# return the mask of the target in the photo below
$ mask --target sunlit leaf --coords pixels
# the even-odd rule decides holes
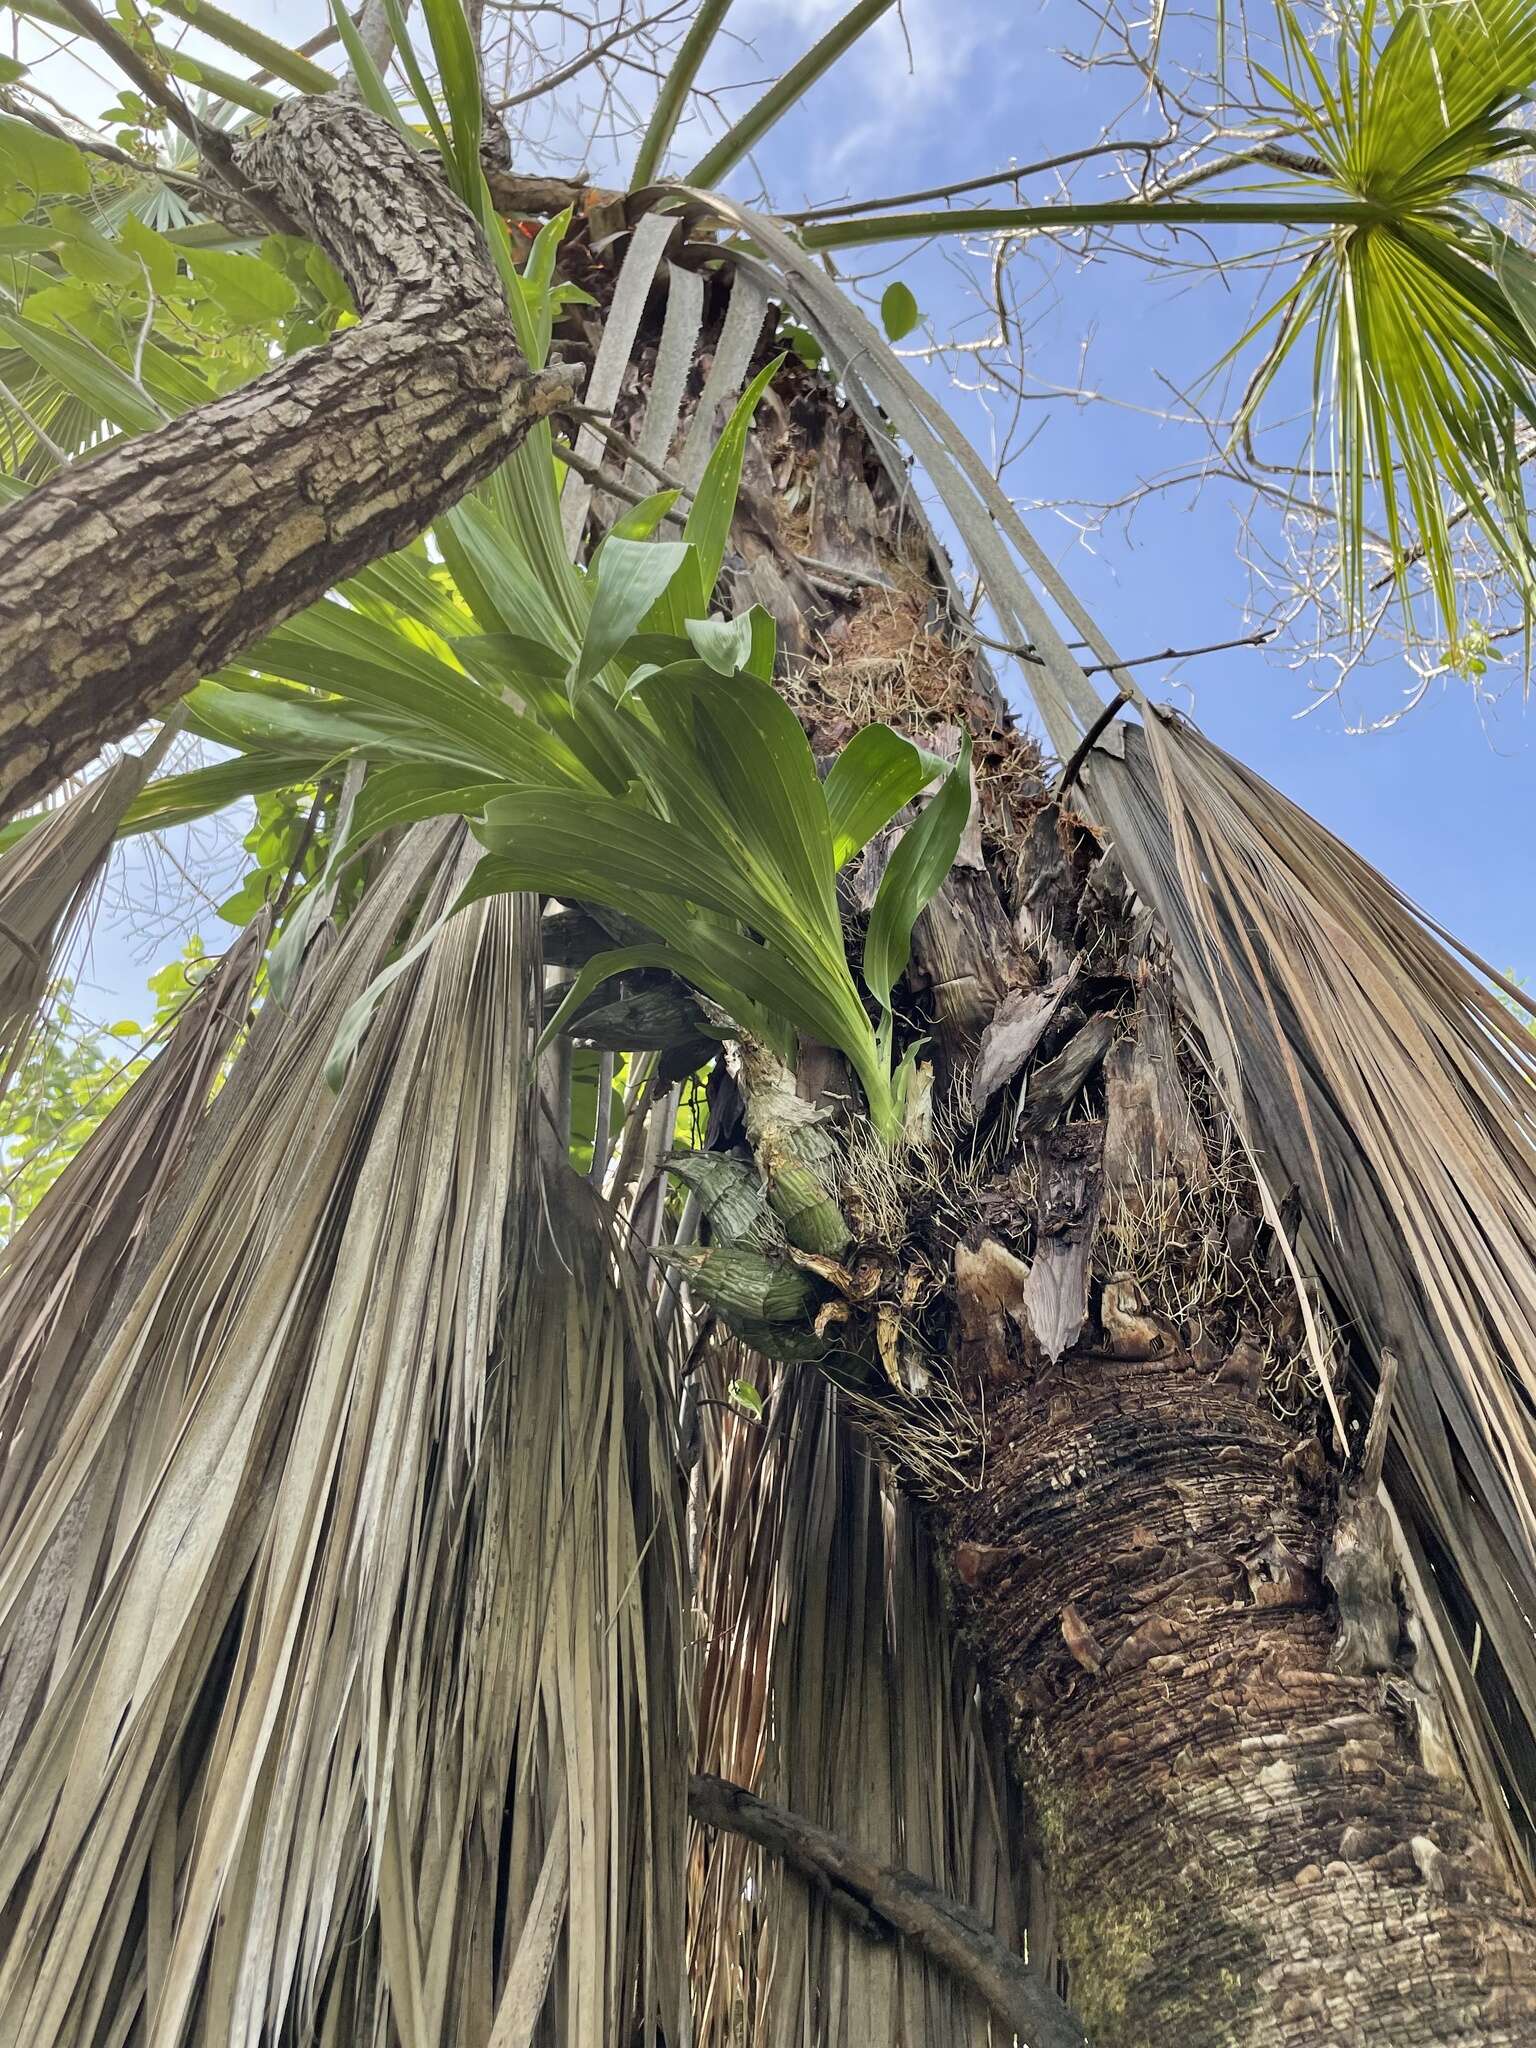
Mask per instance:
[[[864,953],[863,978],[873,997],[886,1009],[909,956],[912,929],[917,917],[941,887],[952,865],[970,814],[970,738],[964,737],[960,756],[939,792],[903,835],[884,870],[871,913]]]
[[[901,340],[918,325],[920,317],[916,300],[910,288],[899,279],[887,287],[881,298],[881,319],[887,338],[893,342]]]

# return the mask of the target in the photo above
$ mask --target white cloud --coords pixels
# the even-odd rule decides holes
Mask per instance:
[[[798,172],[808,186],[835,183],[855,164],[863,177],[877,177],[883,166],[909,162],[951,132],[955,115],[977,90],[973,67],[983,44],[995,51],[1007,31],[1008,5],[957,5],[955,0],[904,0],[865,31],[816,89],[810,104],[815,112],[835,104],[836,124],[796,125]],[[764,75],[779,75],[847,11],[848,0],[739,0],[728,19],[729,28],[751,43]]]

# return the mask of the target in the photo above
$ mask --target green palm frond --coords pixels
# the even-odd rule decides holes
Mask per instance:
[[[1296,274],[1223,360],[1265,334],[1270,343],[1249,384],[1236,426],[1241,434],[1287,364],[1311,358],[1315,464],[1329,477],[1340,526],[1343,592],[1353,617],[1363,617],[1378,510],[1392,575],[1407,602],[1414,565],[1420,565],[1453,648],[1459,632],[1453,528],[1464,517],[1483,535],[1531,610],[1536,598],[1536,559],[1522,473],[1523,431],[1536,421],[1536,263],[1500,220],[1504,212],[1529,229],[1534,203],[1507,172],[1536,150],[1536,135],[1515,120],[1536,79],[1536,15],[1525,0],[1423,0],[1399,7],[1364,0],[1346,14],[1327,65],[1291,7],[1279,7],[1286,76],[1265,74],[1292,138],[1317,167],[1195,198],[878,214],[809,224],[801,239],[813,251],[945,233],[1047,231],[1093,226],[1162,229],[1276,228],[1293,232]]]
[[[1291,78],[1270,77],[1302,146],[1322,160],[1338,189],[1381,215],[1324,235],[1307,259],[1294,309],[1247,397],[1242,423],[1312,325],[1316,406],[1331,428],[1346,598],[1358,616],[1366,597],[1368,492],[1379,493],[1393,573],[1405,589],[1409,563],[1422,559],[1438,611],[1454,641],[1458,608],[1450,516],[1458,502],[1467,509],[1530,604],[1536,571],[1524,493],[1520,424],[1536,417],[1536,338],[1506,283],[1508,240],[1489,216],[1490,200],[1527,201],[1498,171],[1534,147],[1531,132],[1511,123],[1536,77],[1536,12],[1519,0],[1434,0],[1388,12],[1369,0],[1339,34],[1331,79],[1289,6],[1279,11]]]

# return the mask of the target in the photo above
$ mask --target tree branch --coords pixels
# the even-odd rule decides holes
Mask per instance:
[[[238,166],[235,146],[223,131],[197,118],[161,73],[87,0],[57,0],[60,8],[77,26],[80,32],[99,47],[150,103],[158,106],[240,198],[255,209],[275,233],[293,233],[295,221],[268,197],[253,191]]]
[[[500,115],[555,90],[598,62],[617,46],[678,12],[683,0],[674,0],[672,4],[631,23],[623,23],[609,35],[533,84],[491,103],[493,113]]]
[[[689,1812],[696,1822],[748,1838],[842,1900],[884,1922],[950,1972],[1033,2048],[1088,2048],[1087,2035],[1062,2001],[978,1916],[907,1870],[885,1865],[855,1845],[808,1820],[714,1776],[695,1776],[690,1781]]]
[[[574,395],[572,374],[559,365],[534,376],[517,350],[500,283],[473,218],[390,122],[341,94],[286,101],[240,153],[240,171],[307,227],[350,284],[360,321],[240,389],[63,471],[0,515],[0,819],[11,814],[358,568],[407,543],[508,457],[537,420]]]

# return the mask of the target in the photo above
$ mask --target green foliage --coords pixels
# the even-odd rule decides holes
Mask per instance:
[[[1235,431],[1243,432],[1286,363],[1311,364],[1315,465],[1332,476],[1341,537],[1344,597],[1355,620],[1365,618],[1375,528],[1384,527],[1394,576],[1410,617],[1412,572],[1422,564],[1446,638],[1459,641],[1453,526],[1465,517],[1482,533],[1531,606],[1536,602],[1536,551],[1522,473],[1522,431],[1536,421],[1536,260],[1495,222],[1500,207],[1530,220],[1535,202],[1513,171],[1536,150],[1536,136],[1521,117],[1536,80],[1536,13],[1526,0],[1430,0],[1410,6],[1355,0],[1343,11],[1329,68],[1314,48],[1315,24],[1281,0],[1278,10],[1287,75],[1266,75],[1304,169],[1197,197],[880,213],[808,224],[801,239],[813,251],[958,233],[1061,230],[1088,226],[1199,229],[1267,227],[1293,232],[1294,274],[1226,359],[1262,334],[1269,344],[1249,383]]]
[[[887,287],[881,298],[881,319],[887,338],[894,343],[902,339],[916,328],[920,319],[917,302],[909,286],[898,280]]]
[[[271,235],[254,248],[227,232],[151,224],[170,195],[159,179],[149,111],[136,95],[123,94],[115,114],[145,123],[125,138],[145,160],[142,172],[99,160],[13,116],[0,115],[0,456],[0,475],[21,486],[40,480],[64,459],[120,434],[142,433],[262,373],[274,358],[324,339],[352,313],[349,295],[331,264],[307,242]]]
[[[1455,633],[1457,600],[1447,487],[1485,534],[1530,601],[1536,561],[1525,502],[1518,428],[1533,416],[1536,328],[1522,290],[1531,260],[1487,220],[1483,203],[1492,192],[1529,205],[1517,186],[1494,173],[1533,146],[1530,133],[1512,122],[1536,78],[1536,14],[1524,0],[1452,0],[1394,11],[1366,0],[1338,38],[1334,77],[1329,78],[1290,7],[1279,9],[1290,78],[1271,78],[1304,148],[1320,157],[1339,190],[1381,211],[1381,218],[1318,242],[1295,286],[1268,311],[1279,337],[1248,397],[1249,412],[1310,327],[1318,409],[1331,417],[1341,502],[1346,593],[1358,613],[1366,606],[1367,485],[1377,486],[1398,578],[1415,555],[1423,558],[1441,617]]]
[[[738,1378],[729,1382],[726,1389],[729,1399],[738,1405],[755,1422],[761,1422],[766,1411],[762,1395],[756,1386],[747,1380]]]
[[[285,888],[317,877],[325,866],[328,844],[325,828],[315,829],[318,792],[311,783],[291,783],[255,796],[255,820],[242,841],[253,862],[235,893],[218,907],[220,918],[241,929]]]
[[[689,980],[743,1028],[794,1060],[798,1032],[843,1049],[862,1082],[876,1126],[892,1140],[900,1128],[899,1084],[892,1073],[890,999],[916,913],[942,881],[970,807],[964,760],[889,866],[872,918],[880,1024],[872,1024],[849,971],[836,898],[837,869],[946,766],[884,729],[857,737],[823,786],[800,725],[770,685],[772,646],[760,619],[710,620],[705,609],[729,530],[747,425],[767,375],[750,385],[711,456],[681,542],[609,535],[586,574],[570,569],[572,609],[585,618],[561,645],[550,644],[548,614],[529,602],[531,574],[518,531],[480,502],[459,533],[498,539],[475,559],[496,569],[494,595],[471,572],[462,591],[477,624],[497,628],[508,615],[528,632],[403,636],[401,620],[326,603],[270,637],[249,657],[253,674],[201,686],[191,700],[194,724],[229,743],[365,754],[374,765],[352,834],[358,842],[388,822],[446,812],[469,814],[489,854],[461,899],[528,888],[622,912],[645,936],[582,967],[551,1029],[563,1024],[615,973],[661,966]],[[345,1025],[332,1071],[340,1075],[386,982],[378,982]]]
[[[895,1141],[907,1066],[893,1069],[891,1000],[917,913],[943,879],[970,807],[967,762],[952,770],[884,728],[857,736],[823,785],[803,731],[771,685],[775,632],[765,612],[712,618],[709,607],[727,549],[748,431],[777,360],[752,379],[714,447],[678,537],[659,538],[674,495],[661,492],[617,521],[584,571],[566,558],[550,438],[539,428],[498,476],[441,522],[434,543],[380,563],[278,630],[187,699],[189,727],[239,757],[154,786],[131,811],[125,829],[150,829],[244,794],[255,801],[251,873],[221,911],[236,924],[279,895],[293,907],[272,967],[276,986],[302,948],[302,929],[349,853],[383,830],[437,814],[469,816],[488,854],[462,899],[527,887],[622,914],[637,936],[582,967],[555,1021],[569,1021],[615,974],[656,967],[689,981],[731,1020],[793,1061],[800,1033],[843,1050],[863,1085],[875,1126]],[[15,193],[29,269],[0,328],[61,405],[74,406],[78,435],[140,431],[264,365],[274,350],[320,336],[347,310],[333,272],[303,245],[269,237],[258,250],[161,235],[126,210],[109,233],[93,190],[91,210]],[[440,112],[396,6],[391,14],[403,64],[452,182],[485,226],[529,360],[544,360],[560,306],[576,294],[554,276],[566,215],[548,223],[518,269],[492,210],[479,162],[480,92],[459,0],[428,0],[425,13],[444,104]],[[835,889],[839,867],[939,775],[943,787],[890,861],[874,909],[862,996],[848,962]],[[343,846],[328,815],[311,824],[315,790],[356,756],[370,764]],[[383,989],[431,939],[429,932],[389,968],[342,1026],[331,1069],[339,1077]],[[76,176],[74,151],[50,171],[56,185]],[[366,92],[376,84],[348,38]]]
[[[46,135],[21,118],[0,113],[0,162],[7,184],[31,196],[34,201],[51,194],[84,193],[89,182],[82,153],[62,139]]]
[[[564,1014],[624,967],[670,967],[721,1006],[735,1022],[794,1062],[798,1032],[844,1050],[860,1078],[876,1128],[893,1140],[901,1121],[890,1065],[889,982],[871,988],[885,1020],[873,1028],[849,973],[836,897],[834,834],[827,795],[799,723],[772,687],[741,671],[725,678],[704,662],[679,661],[649,671],[616,705],[592,691],[584,706],[629,764],[632,778],[622,793],[514,789],[487,802],[478,833],[493,855],[470,886],[472,896],[494,889],[532,888],[617,909],[662,941],[600,954],[578,974]],[[939,853],[952,826],[943,867],[892,859],[877,897],[870,937],[880,947],[876,981],[947,870],[970,806],[964,763],[902,846],[925,845]],[[863,822],[876,830],[933,775],[933,763],[892,733],[890,746],[907,750],[905,781],[886,777],[884,804],[860,809]]]
[[[153,1044],[164,1033],[206,969],[203,941],[195,937],[178,957],[148,977],[147,990],[152,1002],[152,1021],[147,1028],[129,1019],[96,1026],[79,1013],[74,984],[65,981],[54,991],[46,1022],[34,1037],[0,1105],[0,1244],[12,1235],[147,1066]]]

